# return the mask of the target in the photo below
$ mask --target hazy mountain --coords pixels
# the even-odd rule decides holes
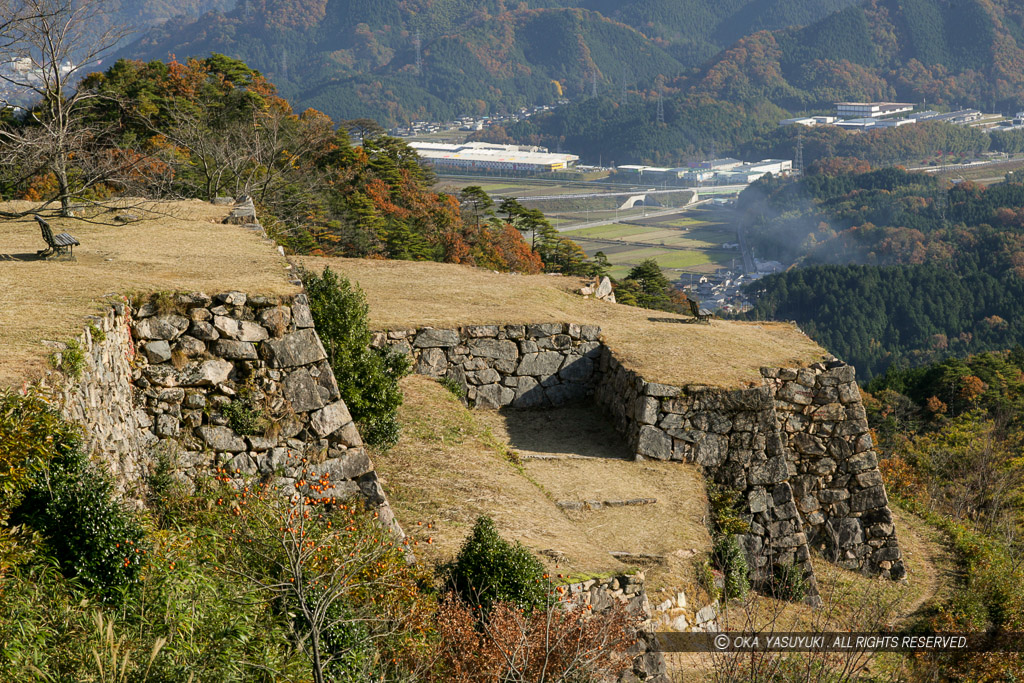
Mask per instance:
[[[1024,108],[1024,5],[1008,0],[871,0],[840,10],[808,26],[757,32],[742,37],[687,77],[666,81],[662,89],[665,126],[656,126],[654,92],[626,107],[611,102],[581,101],[500,132],[516,139],[550,144],[558,140],[575,151],[596,158],[599,152],[618,161],[671,163],[715,148],[735,153],[745,140],[789,135],[775,128],[784,111],[831,111],[834,102],[844,100],[895,100],[953,107],[958,105],[1011,114]],[[934,132],[923,130],[907,131],[908,136]],[[757,147],[779,147],[771,139]]]
[[[607,0],[530,0],[513,5],[499,0],[241,0],[232,10],[213,12],[193,22],[168,22],[141,37],[125,54],[143,59],[193,56],[219,52],[241,59],[266,73],[299,109],[312,105],[337,118],[370,116],[389,123],[418,118],[440,119],[463,113],[487,113],[554,101],[561,95],[577,100],[596,87],[600,93],[621,93],[624,79],[630,89],[649,88],[657,81],[683,76],[750,30],[807,24],[854,0],[636,0],[624,3]]]

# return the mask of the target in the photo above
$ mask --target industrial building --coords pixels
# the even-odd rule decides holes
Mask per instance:
[[[776,175],[784,175],[792,172],[792,164],[791,160],[769,159],[751,163],[745,163],[735,159],[728,158],[687,163],[687,167],[670,168],[639,165],[629,165],[619,166],[616,170],[620,173],[636,174],[638,179],[647,179],[653,182],[670,181],[681,181],[693,183],[710,182],[732,184],[749,184],[769,173]]]
[[[801,117],[797,117],[781,120],[779,123],[780,126],[793,125],[802,125],[810,127],[817,125],[830,125],[835,123],[837,119],[833,116],[819,116]]]
[[[865,118],[848,119],[836,122],[835,125],[841,128],[853,130],[861,130],[871,128],[893,128],[915,123],[916,119],[911,118],[897,119],[882,119],[865,117]]]
[[[875,102],[866,103],[862,102],[835,102],[837,116],[841,118],[875,118],[913,111],[914,105],[909,103]]]
[[[579,159],[577,155],[550,153],[544,148],[474,142],[455,144],[424,142],[410,142],[409,146],[415,150],[426,164],[438,169],[466,172],[495,173],[501,172],[516,173],[540,173],[565,170],[576,164]]]

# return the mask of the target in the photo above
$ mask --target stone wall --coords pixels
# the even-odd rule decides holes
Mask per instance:
[[[83,424],[86,450],[102,460],[113,475],[118,493],[128,500],[139,500],[137,483],[144,481],[147,471],[144,455],[157,439],[141,426],[149,419],[135,407],[132,384],[134,347],[131,331],[131,310],[124,299],[112,297],[105,304],[102,312],[89,318],[90,326],[84,330],[77,341],[85,356],[85,362],[79,380],[71,380],[56,372],[50,372],[43,383],[53,385],[57,389],[65,417]],[[54,351],[58,363],[66,345],[60,343]]]
[[[62,381],[64,414],[83,423],[91,451],[109,467],[126,498],[140,500],[146,478],[156,465],[157,452],[168,455],[175,479],[188,487],[218,471],[239,475],[268,477],[280,486],[316,497],[361,498],[375,511],[382,522],[401,534],[349,411],[345,405],[313,323],[305,294],[289,299],[250,297],[238,291],[211,297],[200,293],[171,295],[160,304],[146,303],[137,310],[118,302],[93,322],[106,338],[99,343],[88,329],[83,337],[88,363],[79,381]],[[311,489],[326,474],[331,488]]]
[[[598,340],[601,331],[598,326],[555,323],[527,325],[486,325],[444,329],[427,328],[390,330],[376,333],[372,342],[376,347],[388,345],[397,351],[410,354],[413,361],[415,372],[437,378],[450,377],[461,385],[470,404],[487,408],[530,408],[559,405],[585,397],[593,391],[598,360],[602,347]]]
[[[646,681],[650,683],[667,683],[666,666],[663,653],[655,649],[656,643],[651,609],[645,590],[645,574],[641,570],[632,574],[593,578],[564,586],[567,592],[569,603],[581,607],[588,607],[597,615],[617,604],[625,605],[628,614],[639,616],[641,623],[636,633],[637,641],[633,649],[633,666],[619,677],[619,682]]]
[[[450,329],[421,328],[376,332],[374,343],[412,354],[416,373],[456,379],[466,390],[470,402],[484,408],[529,408],[560,404],[592,395],[595,403],[607,411],[636,457],[701,464],[709,480],[741,492],[751,532],[741,536],[755,584],[769,580],[776,565],[794,565],[803,570],[810,604],[820,602],[809,558],[809,547],[816,547],[843,566],[897,579],[905,574],[885,493],[852,366],[836,362],[800,370],[764,368],[762,387],[732,390],[699,386],[678,387],[646,381],[639,373],[622,365],[600,341],[597,326],[557,324],[469,326]]]
[[[820,549],[825,556],[845,568],[898,579],[906,575],[885,491],[853,367],[838,362],[798,370],[763,368],[762,373],[773,397],[784,442],[791,484],[811,546]]]
[[[751,570],[751,580],[757,585],[771,579],[775,565],[794,565],[802,569],[807,589],[807,600],[812,604],[820,603],[801,517],[795,503],[773,400],[766,387],[732,390],[703,387],[678,387],[646,382],[634,372],[622,366],[606,350],[601,365],[604,369],[596,394],[598,404],[606,407],[640,459],[647,458],[695,463],[702,466],[707,478],[725,487],[742,492],[750,533],[740,536]]]

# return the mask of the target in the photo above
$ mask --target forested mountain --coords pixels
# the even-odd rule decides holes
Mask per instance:
[[[834,165],[799,180],[760,180],[741,195],[738,209],[750,243],[758,255],[804,266],[751,284],[749,292],[756,302],[750,318],[795,319],[809,335],[832,352],[857,366],[859,378],[868,379],[894,365],[901,368],[956,355],[1009,348],[1024,342],[1024,185],[1015,175],[986,189],[967,182],[947,187],[934,177],[892,168],[868,172]]]
[[[704,112],[707,102],[764,110],[767,101],[786,111],[831,111],[835,100],[895,100],[951,107],[960,105],[1013,114],[1024,104],[1024,6],[1009,0],[871,0],[844,8],[808,26],[756,32],[744,36],[703,64],[696,73],[659,84],[664,99],[665,127],[655,129],[655,89],[647,93],[646,101],[616,115],[615,125],[588,116],[592,103],[579,102],[506,131],[513,137],[554,143],[572,121],[582,125],[572,127],[573,150],[590,158],[601,148],[624,162],[672,163],[700,154],[714,139],[718,151],[755,154],[767,149],[784,158],[792,158],[795,132],[774,129],[775,122],[749,117],[739,121],[726,114],[708,122]],[[880,130],[877,135],[895,137],[920,135],[915,131],[899,134]],[[823,136],[841,140],[850,136],[832,130]]]
[[[624,3],[607,0],[531,0],[514,4],[498,0],[243,0],[229,11],[217,11],[194,22],[169,22],[141,37],[124,55],[144,59],[209,55],[213,51],[244,60],[268,75],[298,110],[312,106],[335,118],[371,117],[386,125],[416,119],[445,119],[460,114],[500,113],[523,106],[552,103],[562,96],[578,100],[596,88],[601,93],[622,93],[623,79],[634,94],[687,73],[750,30],[807,24],[854,0],[693,0],[683,3],[666,0],[636,0]],[[417,68],[417,36],[421,63]]]
[[[237,0],[104,0],[101,21],[126,25],[134,31],[144,31],[161,24],[173,18],[193,21],[209,11],[228,11],[235,6]]]

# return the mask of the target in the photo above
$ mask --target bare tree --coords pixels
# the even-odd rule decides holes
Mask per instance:
[[[278,603],[292,618],[290,625],[297,648],[308,657],[313,681],[320,683],[330,679],[331,664],[341,659],[354,658],[356,668],[364,664],[351,655],[361,647],[369,647],[399,631],[407,608],[393,602],[396,596],[404,594],[413,587],[400,547],[391,532],[330,495],[335,492],[328,473],[318,475],[303,469],[305,493],[283,490],[265,483],[241,483],[226,476],[218,477],[227,484],[224,498],[218,501],[234,518],[224,563],[217,568],[248,583],[255,591],[255,600]],[[355,629],[362,640],[359,644],[338,641],[338,632],[347,629]]]
[[[188,169],[195,178],[192,184],[177,188],[187,196],[199,195],[211,200],[225,192],[235,195],[248,194],[261,203],[272,203],[275,190],[295,171],[298,163],[322,154],[336,142],[330,120],[315,111],[296,116],[285,102],[275,96],[238,106],[229,116],[224,113],[225,94],[216,92],[187,103],[176,101],[163,114],[170,122],[147,120],[146,125],[153,134],[162,136],[175,147],[168,156],[168,163],[177,168],[177,182],[186,184],[184,171]],[[308,172],[302,177],[305,185],[323,182],[323,178],[314,178]]]
[[[26,96],[34,102],[21,120],[9,120],[0,129],[0,162],[17,171],[23,180],[41,173],[52,173],[56,182],[61,215],[70,216],[72,200],[119,175],[127,175],[141,163],[140,159],[112,153],[101,144],[105,131],[102,125],[88,122],[88,114],[98,106],[114,106],[115,102],[95,91],[74,88],[84,75],[99,64],[102,57],[129,33],[121,25],[99,30],[95,19],[104,12],[101,0],[9,0],[0,4],[0,31],[6,30],[0,41],[1,80],[6,84],[7,94],[0,96],[0,101],[9,106]]]

